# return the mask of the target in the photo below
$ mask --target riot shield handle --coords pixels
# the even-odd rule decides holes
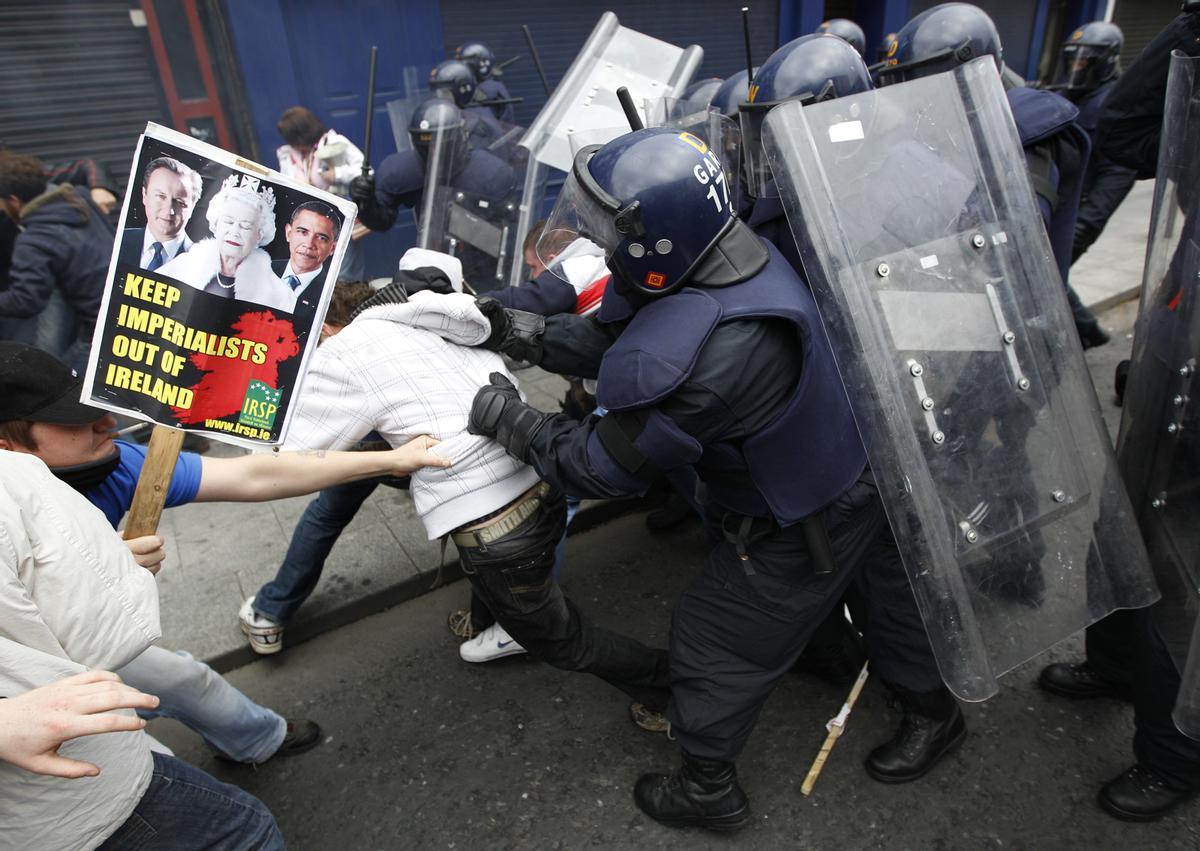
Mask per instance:
[[[364,139],[362,170],[362,178],[370,178],[370,153],[372,133],[377,56],[377,45],[371,47],[366,108],[366,119]]]
[[[741,10],[746,58],[747,76],[747,86],[753,82],[753,67],[751,47],[749,19],[749,7],[742,7]]]
[[[533,39],[532,34],[528,25],[523,24],[522,27],[530,52],[548,98],[552,95],[552,91],[541,62],[540,57]]]
[[[616,90],[617,97],[632,131],[644,129],[644,125],[638,113],[631,94],[626,87],[622,86]]]

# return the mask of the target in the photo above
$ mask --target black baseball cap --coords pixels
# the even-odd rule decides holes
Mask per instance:
[[[73,370],[52,355],[34,347],[10,341],[0,341],[0,422],[23,420],[64,425],[86,425],[106,415],[104,411],[82,404],[79,400],[82,381]]]

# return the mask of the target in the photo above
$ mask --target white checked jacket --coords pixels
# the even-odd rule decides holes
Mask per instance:
[[[394,448],[424,433],[441,441],[434,451],[452,459],[453,466],[443,469],[424,469],[413,474],[410,492],[430,540],[503,507],[539,481],[535,470],[509,456],[497,442],[467,433],[468,415],[477,389],[489,383],[489,373],[500,372],[516,382],[498,354],[474,346],[489,337],[490,326],[469,295],[420,292],[407,303],[371,307],[317,349],[301,389],[287,439],[288,449],[347,449],[375,430]]]

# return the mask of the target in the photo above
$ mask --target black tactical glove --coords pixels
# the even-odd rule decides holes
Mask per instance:
[[[358,205],[370,204],[375,201],[375,182],[373,176],[360,175],[352,180],[349,186],[349,194],[351,199]]]
[[[545,317],[538,314],[506,308],[496,299],[485,296],[477,299],[475,303],[491,324],[491,333],[481,346],[492,351],[501,352],[518,361],[526,361],[535,365],[541,362],[543,355],[543,339],[545,328]]]
[[[489,375],[490,384],[483,387],[478,391],[473,401],[468,422],[468,431],[473,434],[492,437],[512,455],[519,460],[525,461],[528,450],[535,436],[551,415],[536,409],[521,400],[518,389],[502,374],[495,372]]]

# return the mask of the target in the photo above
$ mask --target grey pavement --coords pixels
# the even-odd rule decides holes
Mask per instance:
[[[165,511],[160,529],[167,542],[168,562],[158,576],[162,603],[163,647],[187,650],[222,671],[254,659],[237,625],[236,612],[242,601],[272,577],[282,559],[296,521],[312,496],[259,504],[194,504]],[[317,589],[285,634],[286,647],[427,592],[438,578],[441,558],[439,543],[427,541],[406,492],[381,487],[371,496],[332,552]],[[1136,185],[1097,241],[1072,269],[1071,280],[1086,304],[1106,307],[1135,297],[1139,287],[1154,181],[1141,181]],[[543,410],[557,411],[567,385],[562,379],[535,368],[519,371],[518,377],[531,402]],[[587,502],[573,530],[578,532],[624,511],[629,506]],[[454,547],[448,547],[441,579],[449,581],[460,577]],[[213,453],[238,454],[241,450],[215,443]],[[1105,378],[1111,387],[1111,368]]]

